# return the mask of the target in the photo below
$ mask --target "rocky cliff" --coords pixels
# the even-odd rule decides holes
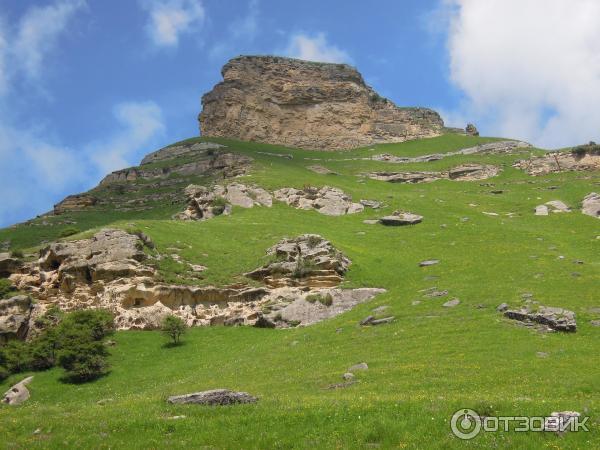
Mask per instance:
[[[263,56],[240,56],[229,61],[222,69],[223,80],[202,98],[203,109],[199,116],[201,132],[206,137],[227,137],[311,149],[346,149],[378,143],[400,142],[412,139],[437,136],[443,132],[443,121],[437,112],[424,108],[402,108],[380,96],[370,87],[366,85],[360,73],[354,68],[344,64],[317,63],[281,57]]]

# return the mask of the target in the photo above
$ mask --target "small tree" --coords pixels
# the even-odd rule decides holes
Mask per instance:
[[[170,316],[165,317],[162,323],[162,332],[172,340],[174,345],[179,345],[181,336],[185,333],[186,329],[186,325],[182,319],[172,315],[168,315]]]
[[[61,337],[61,348],[57,354],[57,359],[58,365],[66,371],[66,380],[73,382],[83,382],[93,380],[107,373],[109,365],[106,359],[108,353],[105,346],[101,340],[94,339],[90,329],[86,327],[68,326],[70,327],[62,327],[61,331],[64,333]]]

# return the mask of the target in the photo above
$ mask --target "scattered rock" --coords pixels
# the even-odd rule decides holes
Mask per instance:
[[[367,370],[369,368],[366,362],[363,362],[350,366],[347,371],[350,372],[360,371]]]
[[[437,136],[443,133],[443,121],[436,112],[423,108],[398,108],[390,101],[380,96],[366,85],[361,75],[352,67],[342,64],[319,63],[272,56],[240,56],[229,61],[222,69],[223,81],[202,97],[203,110],[199,116],[200,127],[204,136],[225,137],[301,148],[326,150],[345,149],[386,142],[401,142],[412,139]]]
[[[245,392],[236,392],[225,389],[215,389],[206,391],[169,397],[167,401],[172,404],[195,404],[213,406],[220,406],[236,404],[256,403],[259,399]]]
[[[345,381],[350,381],[354,380],[355,376],[354,374],[350,372],[347,372],[343,374],[342,377]]]
[[[593,320],[589,323],[593,326],[596,327],[600,327],[600,320]]]
[[[540,358],[546,358],[550,355],[546,352],[536,352],[536,356]]]
[[[443,306],[446,307],[454,307],[460,304],[460,300],[455,298],[456,299],[453,299],[444,303]]]
[[[11,387],[4,395],[2,402],[9,405],[19,405],[27,401],[30,397],[30,393],[26,386],[30,383],[34,376],[31,376],[24,379],[20,382]]]
[[[417,224],[422,222],[423,216],[407,212],[396,211],[392,215],[383,217],[379,219],[379,223],[383,225],[390,226],[397,226],[412,225]]]
[[[545,203],[549,208],[550,211],[555,213],[562,212],[570,212],[571,210],[564,202],[557,200],[553,200]]]
[[[593,217],[600,218],[600,194],[593,192],[584,197],[582,205],[582,213]]]
[[[536,310],[532,310],[528,305],[518,310],[508,310],[504,311],[504,315],[508,318],[524,322],[532,322],[544,325],[555,331],[572,332],[576,332],[576,327],[575,312],[561,308],[541,306]]]
[[[354,380],[350,381],[349,381],[341,383],[332,384],[326,387],[325,389],[331,390],[345,388],[351,386],[357,382]]]
[[[316,173],[324,175],[338,175],[337,173],[323,166],[319,165],[311,165],[306,168]]]
[[[448,179],[458,181],[471,181],[487,179],[496,176],[501,171],[498,167],[491,165],[486,165],[472,163],[460,165],[445,172],[417,171],[411,172],[373,172],[368,174],[368,177],[375,180],[384,181],[395,183],[408,183],[410,184],[430,182],[441,179]]]
[[[535,209],[535,215],[538,216],[548,216],[549,212],[549,210],[548,206],[544,205],[537,205]]]
[[[377,319],[373,316],[368,316],[367,318],[363,319],[360,323],[361,326],[372,325],[370,326],[375,326],[383,324],[392,323],[395,318],[395,316],[391,316],[379,319]]]
[[[446,290],[437,290],[436,288],[432,288],[434,289],[428,291],[424,296],[428,298],[433,298],[442,297],[448,295],[448,291]]]
[[[499,312],[503,312],[507,310],[508,310],[509,306],[507,303],[501,303],[501,304],[497,306],[496,311]]]
[[[363,223],[369,225],[374,225],[379,223],[379,220],[377,219],[366,219],[368,220],[363,220]]]
[[[359,203],[365,207],[375,209],[379,209],[381,206],[381,202],[373,200],[367,200],[361,199]]]
[[[274,195],[276,199],[284,202],[289,205],[299,209],[309,210],[313,209],[322,214],[334,216],[357,213],[364,210],[364,206],[359,203],[353,203],[351,197],[347,195],[340,189],[325,186],[321,188],[311,187],[306,187],[300,190],[293,188],[283,188],[275,191]]]
[[[419,266],[422,267],[426,267],[438,264],[441,261],[434,259],[432,260],[426,260],[419,263]]]
[[[592,171],[600,169],[600,154],[588,154],[578,155],[572,152],[550,152],[546,155],[518,161],[512,166],[526,171],[529,175],[536,176],[552,173],[566,171]]]

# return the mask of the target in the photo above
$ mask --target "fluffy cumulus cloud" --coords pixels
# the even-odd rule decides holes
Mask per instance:
[[[147,149],[154,139],[161,136],[165,130],[161,109],[153,102],[126,102],[115,106],[114,115],[122,129],[107,140],[93,143],[87,148],[87,152],[101,173],[105,173],[131,165],[133,158],[142,150]]]
[[[523,138],[541,146],[552,148],[571,145],[593,139],[600,140],[600,29],[597,22],[600,15],[600,3],[596,0],[460,0],[443,0],[442,5],[443,14],[434,14],[437,19],[443,16],[447,30],[447,45],[449,56],[451,81],[465,93],[465,102],[459,110],[449,112],[449,116],[468,117],[478,122],[484,134]]]
[[[346,52],[334,45],[329,43],[324,33],[318,33],[312,36],[304,33],[298,33],[291,36],[287,49],[284,51],[287,56],[306,60],[322,62],[339,63],[348,63],[353,61]]]
[[[52,204],[66,194],[89,188],[108,171],[135,163],[141,152],[147,151],[146,145],[154,145],[165,129],[160,107],[151,102],[126,102],[118,104],[113,110],[117,129],[106,133],[108,137],[76,149],[62,144],[58,138],[53,137],[51,124],[42,119],[34,127],[18,122],[15,106],[22,103],[19,95],[23,80],[28,80],[28,86],[43,84],[45,72],[50,66],[50,56],[56,51],[78,12],[86,6],[85,2],[80,0],[59,0],[42,7],[35,6],[26,10],[21,18],[10,26],[0,14],[0,190],[2,197],[0,204],[0,227],[50,209]]]
[[[154,44],[160,47],[176,47],[179,42],[180,35],[186,33],[197,31],[203,25],[205,18],[205,10],[200,0],[145,0],[140,4],[149,14],[147,30]]]

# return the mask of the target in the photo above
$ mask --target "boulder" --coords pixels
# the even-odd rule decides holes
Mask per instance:
[[[593,192],[584,197],[582,204],[582,213],[593,217],[600,218],[600,194]]]
[[[30,393],[26,386],[33,380],[33,375],[24,379],[20,382],[11,387],[4,395],[2,402],[9,405],[13,405],[13,406],[22,404],[30,398]]]
[[[306,187],[302,189],[288,188],[283,188],[275,191],[274,195],[277,200],[282,201],[289,205],[299,209],[316,210],[322,214],[334,216],[357,213],[364,210],[364,206],[359,203],[353,203],[352,198],[339,189],[326,186],[321,188],[311,187]]]
[[[389,216],[385,216],[379,219],[379,223],[383,225],[390,226],[397,226],[412,225],[417,224],[422,222],[423,216],[411,213],[405,212],[395,212],[394,214]]]
[[[559,200],[553,200],[545,203],[549,208],[550,211],[554,213],[570,212],[572,210],[565,203]]]
[[[570,332],[575,332],[577,327],[575,316],[575,312],[561,308],[543,306],[539,306],[537,310],[532,310],[528,305],[518,310],[505,310],[504,315],[508,318],[524,322],[531,322],[544,325],[555,331]]]
[[[172,404],[194,404],[212,406],[223,406],[228,405],[254,403],[259,399],[245,392],[236,392],[225,389],[215,389],[206,391],[169,397],[167,401]]]
[[[454,307],[460,304],[460,300],[455,298],[455,299],[450,300],[444,303],[442,306],[447,307]]]
[[[422,108],[399,108],[390,101],[380,96],[367,85],[357,70],[349,65],[305,61],[288,58],[269,56],[240,56],[229,61],[222,69],[223,80],[202,98],[203,109],[199,117],[201,131],[203,136],[223,137],[310,149],[330,150],[345,149],[386,142],[400,142],[420,138],[438,136],[444,132],[442,118],[433,110]]]
[[[537,205],[535,209],[535,215],[538,216],[548,216],[549,212],[549,209],[547,205]]]
[[[347,372],[351,372],[350,373],[357,371],[361,371],[368,370],[368,365],[366,362],[362,362],[362,363],[355,364],[348,368]]]

